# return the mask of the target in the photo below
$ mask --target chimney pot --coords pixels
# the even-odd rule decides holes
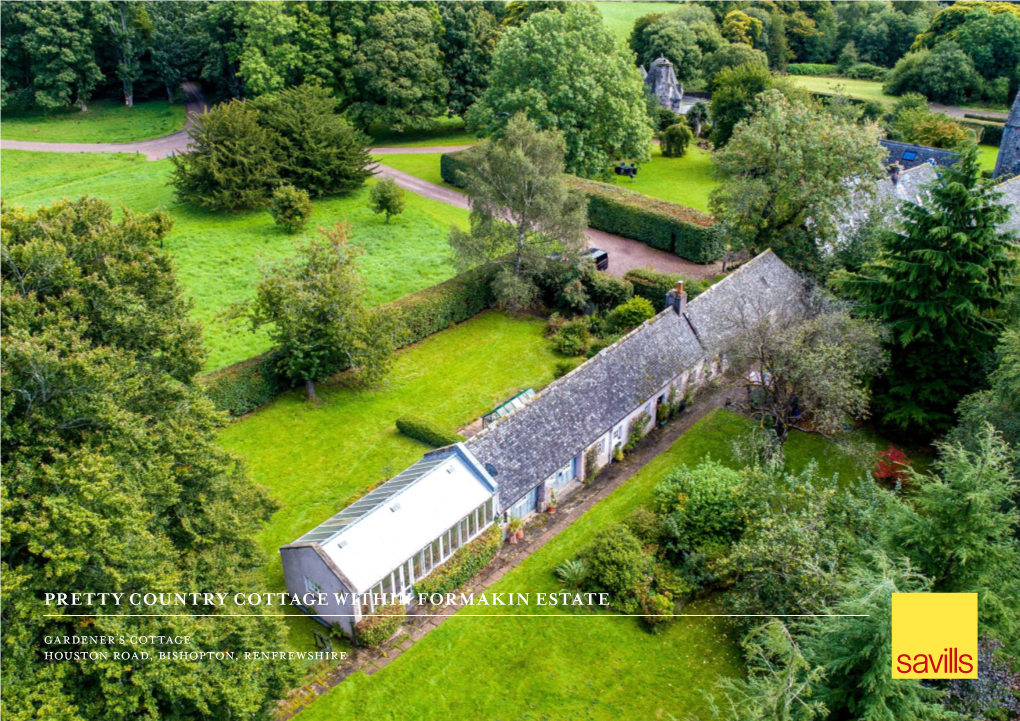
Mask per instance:
[[[677,293],[681,295],[684,291],[684,282],[683,280],[679,280],[677,286]]]

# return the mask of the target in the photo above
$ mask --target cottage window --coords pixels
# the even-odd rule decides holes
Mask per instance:
[[[622,425],[616,427],[613,432],[613,437],[616,441],[622,439]]]
[[[403,564],[405,586],[411,586],[415,581],[417,577],[413,575],[412,570],[412,562],[410,559]]]
[[[304,578],[305,589],[307,593],[318,594],[322,592],[322,586],[306,575]]]
[[[423,569],[425,574],[428,574],[432,569],[434,565],[433,558],[430,545],[424,549],[422,553],[423,557]]]
[[[441,543],[440,539],[437,539],[432,542],[431,546],[432,550],[432,556],[435,564],[440,563],[443,556],[441,550]]]

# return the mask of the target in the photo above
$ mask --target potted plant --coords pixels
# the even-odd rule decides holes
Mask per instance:
[[[518,518],[512,518],[507,525],[507,538],[511,544],[516,544],[519,539],[523,537],[523,522]]]
[[[547,506],[547,513],[551,515],[555,514],[557,503],[556,492],[554,489],[551,493],[550,499]]]

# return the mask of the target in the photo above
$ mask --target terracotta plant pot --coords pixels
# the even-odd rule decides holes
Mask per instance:
[[[524,539],[524,532],[522,528],[521,530],[517,531],[516,537],[519,541]]]
[[[551,515],[555,514],[556,510],[556,506],[549,506],[547,509],[547,513]]]

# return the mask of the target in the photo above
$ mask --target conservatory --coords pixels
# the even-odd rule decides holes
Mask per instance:
[[[289,593],[299,597],[322,593],[330,597],[312,610],[329,622],[339,622],[346,629],[363,614],[373,612],[381,594],[398,594],[410,599],[414,585],[492,524],[499,511],[496,495],[498,487],[492,477],[460,444],[436,450],[280,551]],[[358,594],[364,603],[335,602],[334,594]]]

